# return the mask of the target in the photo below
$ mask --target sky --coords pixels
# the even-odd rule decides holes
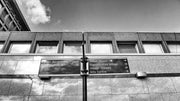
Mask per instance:
[[[180,32],[180,0],[16,0],[27,22],[30,27],[31,31],[36,32],[148,32],[146,31],[155,32],[159,31],[164,32]]]

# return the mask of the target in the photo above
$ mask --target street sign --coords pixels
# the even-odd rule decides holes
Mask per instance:
[[[78,60],[70,60],[72,59],[64,60],[48,60],[45,59],[41,60],[41,61],[39,73],[40,75],[47,74],[52,74],[50,75],[55,74],[80,74],[80,61]]]
[[[128,73],[130,72],[128,64],[127,59],[90,59],[89,62],[89,70],[90,74],[100,74],[115,73]]]
[[[55,75],[62,76],[75,76],[79,75],[81,70],[82,70],[82,64],[80,60],[76,59],[42,59],[40,64],[39,75],[39,76],[43,77],[44,76],[57,76]],[[88,70],[90,75],[93,74],[105,74],[122,73],[128,73],[130,72],[127,59],[120,59],[116,58],[118,59],[88,59],[87,66],[87,70]]]

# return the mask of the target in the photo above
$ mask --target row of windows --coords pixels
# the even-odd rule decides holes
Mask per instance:
[[[55,41],[39,41],[41,42],[37,42],[36,46],[35,53],[58,53],[58,49],[59,43]],[[111,42],[91,42],[90,47],[91,53],[100,54],[113,53],[113,47]],[[9,45],[7,53],[29,53],[30,51],[31,46],[31,42],[11,42],[10,47]],[[133,42],[117,42],[117,46],[118,46],[119,53],[140,53],[139,50],[137,43]],[[71,54],[82,53],[82,46],[81,42],[64,42],[63,47],[63,53],[69,53]],[[147,43],[143,43],[143,48],[145,53],[164,53],[164,49],[161,43],[155,42],[157,43],[149,43],[145,42]],[[180,53],[180,43],[167,43],[168,48],[171,54],[172,53]],[[3,48],[3,42],[0,42],[0,52]]]

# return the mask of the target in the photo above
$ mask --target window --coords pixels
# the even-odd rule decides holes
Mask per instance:
[[[125,43],[127,42],[121,42],[123,43],[118,43],[118,48],[120,53],[138,53],[138,48],[136,43],[127,43],[129,42]]]
[[[1,53],[4,43],[3,42],[0,42],[0,51]]]
[[[0,31],[4,30],[3,29],[3,27],[1,23],[0,25]]]
[[[4,7],[2,10],[2,12],[0,16],[3,21],[5,20],[5,16],[9,15],[8,14],[8,13],[5,9]]]
[[[10,47],[8,53],[29,53],[31,44],[30,42],[12,42],[10,45]]]
[[[9,15],[5,17],[5,23],[7,27],[9,27],[9,23],[12,21]]]
[[[170,53],[180,53],[180,43],[168,43],[168,47],[170,51]]]
[[[18,31],[18,29],[19,28],[15,27],[14,26],[13,31]]]
[[[13,21],[12,21],[9,27],[9,28],[11,31],[15,31],[15,27],[16,27]]]
[[[164,53],[162,46],[160,43],[143,43],[143,45],[145,53]]]
[[[3,7],[0,1],[0,15],[3,9]]]
[[[82,53],[82,42],[64,42],[63,54],[64,53]]]
[[[43,42],[42,40],[42,42],[38,42],[36,46],[36,53],[57,53],[58,51],[58,41],[54,42],[46,41]]]
[[[113,53],[112,44],[111,42],[92,42],[91,45],[91,53],[97,53],[100,54],[98,53],[102,54],[109,53]]]
[[[2,4],[0,2],[0,11],[2,8]]]

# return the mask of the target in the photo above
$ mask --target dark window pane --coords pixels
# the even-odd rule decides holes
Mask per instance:
[[[119,52],[122,53],[137,53],[138,52],[137,47],[137,45],[135,44],[118,44]]]
[[[3,27],[1,23],[0,26],[0,31],[3,31]]]

